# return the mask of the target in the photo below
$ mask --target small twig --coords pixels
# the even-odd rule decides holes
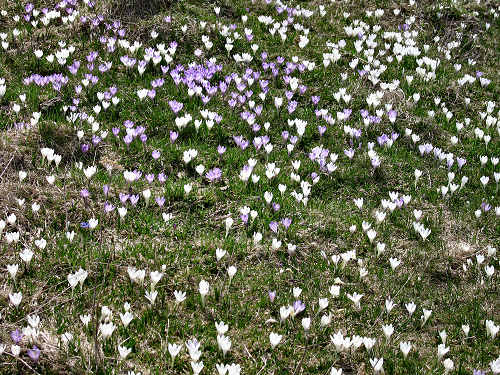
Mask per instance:
[[[3,353],[6,354],[18,360],[26,366],[34,373],[38,375],[40,375],[37,371],[32,368],[28,363],[18,356],[14,356],[13,354],[6,352]]]
[[[94,352],[96,364],[96,371],[102,363],[100,348],[99,350],[98,335],[98,321],[97,316],[98,310],[96,293],[97,287],[94,289],[93,298],[94,323],[95,324],[94,341]],[[99,251],[102,251],[102,225],[99,231],[100,236],[99,245]],[[104,277],[103,284],[105,280],[105,275]],[[90,258],[90,251],[89,256]]]
[[[267,360],[264,360],[263,356],[262,358],[264,362],[264,364],[262,368],[258,371],[256,375],[259,375],[265,368],[267,364]]]
[[[94,355],[96,363],[96,370],[100,363],[100,352],[98,342],[98,323],[97,312],[96,293],[96,289],[98,288],[94,288],[93,299],[94,324],[95,325],[94,340]],[[89,362],[90,360],[90,355],[89,357]]]
[[[53,301],[57,296],[55,296],[52,298],[47,302],[42,305],[39,306],[36,310],[31,313],[33,314],[38,313],[43,310],[44,307],[52,303]],[[71,297],[71,298],[65,301],[61,302],[59,302],[59,305],[72,301],[75,297]],[[22,318],[15,323],[18,324],[27,318]],[[62,293],[64,293],[71,288],[69,287],[62,291]]]
[[[166,340],[168,344],[169,335],[169,331],[170,321],[168,317],[167,321],[166,334]]]
[[[411,277],[408,277],[406,281],[396,293],[393,298],[397,297],[399,294],[404,288],[409,281]],[[378,321],[379,321],[381,317],[385,312],[385,310],[383,310],[375,320],[371,326],[372,329]]]
[[[13,155],[10,160],[9,160],[7,164],[0,175],[0,179],[2,179],[2,177],[5,172],[9,166],[12,161],[14,157]]]
[[[255,359],[253,357],[246,346],[245,344],[244,347],[244,348],[249,357],[251,358],[254,363],[256,363]]]
[[[295,369],[293,373],[293,375],[295,375],[297,373],[298,369],[301,365],[304,359],[307,352],[306,346],[305,348],[304,346],[304,351],[302,356]]]

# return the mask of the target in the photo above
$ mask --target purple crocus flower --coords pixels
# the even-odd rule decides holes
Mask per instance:
[[[21,341],[24,336],[24,335],[18,328],[10,333],[10,336],[12,340],[16,345]]]
[[[222,176],[222,172],[220,168],[213,168],[206,173],[205,177],[211,182],[219,180]]]
[[[170,100],[172,101],[169,101],[169,105],[172,110],[174,113],[178,113],[183,107],[183,103],[178,102],[174,100]]]
[[[293,303],[294,313],[294,315],[298,315],[300,312],[304,311],[306,306],[304,305],[306,304],[299,300],[298,300]]]
[[[152,156],[154,160],[157,160],[160,156],[161,154],[159,150],[155,150],[152,152]]]
[[[242,140],[239,145],[239,147],[243,150],[244,150],[248,147],[249,143],[249,141],[247,140]]]
[[[281,222],[286,229],[288,229],[292,222],[291,218],[283,218],[281,221]]]
[[[392,110],[388,111],[388,117],[391,122],[394,122],[397,116],[397,112],[396,111],[391,109]]]
[[[128,200],[130,196],[129,194],[119,193],[119,198],[122,204],[123,204]]]
[[[41,352],[41,351],[37,346],[33,346],[33,348],[32,349],[28,349],[27,352],[28,355],[32,361],[37,362],[40,356]]]
[[[248,222],[248,218],[249,218],[248,214],[244,214],[240,215],[240,217],[243,222],[243,223],[247,224]]]
[[[290,102],[287,108],[287,109],[289,113],[290,114],[294,112],[296,110],[298,103],[298,102],[294,100]]]
[[[159,175],[158,173],[158,180],[160,183],[164,183],[165,182],[167,178],[165,174],[162,171]]]
[[[162,87],[164,84],[164,79],[160,78],[156,79],[152,81],[151,80],[151,85],[153,88]]]
[[[261,147],[263,143],[261,137],[258,137],[254,138],[253,144],[258,151]]]
[[[133,121],[129,120],[125,120],[123,124],[126,128],[131,128],[136,124]]]
[[[451,168],[454,163],[454,159],[450,158],[448,159],[447,160],[447,165],[448,169],[452,169]]]
[[[94,51],[93,51],[88,55],[87,56],[87,60],[89,63],[94,61],[97,57],[98,56],[98,52]]]
[[[78,61],[74,61],[74,63],[72,65],[68,66],[68,69],[72,75],[76,75],[80,66],[80,62]]]
[[[481,208],[484,212],[488,212],[491,208],[491,205],[486,202],[482,202],[481,204]]]
[[[226,92],[227,88],[227,84],[223,81],[222,80],[219,84],[219,89],[223,95]]]
[[[272,208],[274,212],[275,212],[279,211],[280,207],[280,204],[275,202],[272,203]]]
[[[273,301],[274,303],[274,301],[276,297],[276,291],[269,291],[268,294],[269,298],[272,304]]]
[[[275,233],[277,233],[278,229],[278,223],[274,221],[271,221],[269,225],[269,228]]]
[[[402,208],[404,204],[404,199],[401,197],[395,201],[396,204],[398,208]]]
[[[105,196],[107,196],[110,188],[109,185],[105,184],[104,186],[103,184],[103,192]]]
[[[128,134],[123,138],[125,144],[128,146],[133,140],[133,139],[132,135]]]
[[[171,143],[174,143],[178,137],[179,133],[174,131],[170,131],[170,139]]]
[[[90,195],[89,191],[85,188],[81,190],[80,195],[83,198],[88,198]]]
[[[380,146],[382,146],[387,143],[388,139],[388,136],[385,134],[380,135],[382,136],[377,137],[377,142],[378,142]]]
[[[107,200],[104,204],[104,209],[105,213],[109,213],[113,211],[115,208],[115,206],[109,202]]]
[[[99,144],[101,140],[102,139],[98,136],[94,135],[92,137],[92,143],[95,145]]]
[[[163,207],[163,206],[165,202],[165,198],[163,197],[157,197],[155,200],[155,201],[158,205],[159,207]]]
[[[354,153],[355,153],[354,149],[350,148],[352,149],[348,149],[344,150],[344,154],[350,159],[352,159],[354,157]]]
[[[220,144],[217,148],[217,151],[219,155],[221,155],[225,153],[226,149],[226,147],[221,145]]]
[[[133,206],[135,206],[139,200],[139,195],[137,194],[135,195],[131,195],[130,197],[130,201]]]

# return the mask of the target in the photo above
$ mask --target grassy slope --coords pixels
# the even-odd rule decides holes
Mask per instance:
[[[321,64],[326,41],[348,40],[347,52],[354,54],[353,40],[346,37],[342,28],[356,18],[375,23],[364,15],[364,9],[385,8],[386,14],[379,23],[393,31],[403,19],[390,17],[391,2],[364,2],[357,4],[326,3],[328,16],[299,20],[311,30],[310,45],[302,51],[297,47],[298,33],[288,33],[293,43],[280,43],[255,20],[259,14],[276,14],[272,7],[260,2],[252,6],[247,27],[253,27],[256,44],[271,57],[297,55],[315,62],[319,69],[300,76],[308,90],[294,115],[267,110],[259,121],[273,124],[269,133],[277,150],[268,156],[261,150],[257,155],[250,147],[242,153],[229,138],[235,134],[251,137],[251,129],[216,98],[208,106],[223,116],[222,125],[196,133],[191,125],[172,146],[167,133],[176,126],[167,100],[180,100],[196,119],[202,104],[168,80],[153,104],[139,103],[135,91],[161,75],[159,67],[149,69],[140,77],[125,70],[116,56],[109,56],[114,66],[82,100],[82,107],[97,105],[96,92],[116,84],[122,101],[118,109],[102,113],[98,121],[108,130],[128,119],[147,126],[148,142],[144,148],[138,141],[128,149],[109,138],[107,144],[83,156],[61,109],[71,96],[69,90],[51,105],[53,90],[23,89],[20,78],[35,72],[52,73],[50,65],[37,62],[31,51],[34,45],[53,48],[62,37],[78,47],[73,58],[84,61],[89,50],[101,50],[97,36],[82,28],[66,33],[58,26],[29,38],[9,52],[0,54],[0,77],[5,77],[9,85],[2,107],[26,90],[29,111],[43,109],[39,128],[24,137],[7,130],[4,137],[11,137],[1,146],[3,162],[15,156],[3,176],[0,202],[7,212],[17,212],[19,229],[28,237],[48,239],[47,248],[37,251],[31,268],[22,270],[15,285],[6,272],[1,274],[1,341],[9,343],[8,332],[25,324],[25,314],[38,312],[44,328],[53,335],[71,331],[76,339],[67,351],[50,349],[48,343],[35,370],[40,373],[107,373],[131,369],[158,374],[191,372],[187,353],[184,349],[171,369],[166,342],[181,343],[194,336],[201,340],[206,374],[214,371],[215,362],[238,362],[247,374],[325,374],[333,364],[348,373],[371,372],[369,358],[383,356],[387,374],[442,373],[443,366],[435,360],[440,331],[446,329],[457,374],[469,374],[473,368],[483,368],[498,355],[499,340],[486,339],[484,319],[500,322],[497,277],[481,286],[479,271],[462,272],[462,263],[472,254],[459,251],[460,242],[469,243],[476,252],[490,244],[499,248],[500,224],[491,212],[477,221],[472,213],[486,197],[494,207],[500,204],[492,182],[484,193],[477,177],[494,173],[491,164],[480,170],[478,155],[500,156],[497,133],[487,147],[470,136],[487,99],[498,103],[499,20],[494,20],[488,32],[483,31],[488,5],[445,5],[439,20],[431,3],[400,7],[406,16],[416,14],[419,43],[431,43],[430,57],[441,56],[437,80],[429,84],[416,80],[410,88],[401,73],[416,69],[415,59],[405,58],[402,64],[390,64],[383,80],[400,79],[404,99],[419,91],[423,99],[415,106],[402,98],[393,102],[400,115],[393,126],[387,120],[363,133],[363,144],[384,132],[398,131],[401,137],[391,149],[377,149],[384,163],[374,176],[365,156],[348,163],[343,153],[349,142],[339,126],[331,126],[320,141],[316,128],[318,123],[308,97],[313,93],[321,96],[320,107],[334,113],[345,108],[331,97],[342,86],[351,94],[353,115],[366,106],[365,97],[374,87],[348,69],[349,56],[324,71]],[[175,63],[192,62],[194,48],[202,46],[197,20],[216,21],[211,5],[201,1],[179,1],[159,9],[159,13],[139,21],[126,8],[115,10],[99,2],[103,12],[130,22],[132,35],[152,47],[147,34],[154,28],[166,42],[179,41]],[[305,208],[287,194],[298,187],[288,178],[292,169],[280,134],[287,118],[304,118],[311,122],[293,157],[302,159],[301,177],[318,170],[306,157],[311,148],[320,144],[339,154],[338,170],[330,177],[322,176]],[[162,193],[168,199],[164,208],[145,208],[143,199],[121,222],[102,214],[102,184],[111,183],[114,204],[118,203],[117,193],[128,190],[119,170],[136,168],[155,173],[166,170],[169,178]],[[447,182],[447,169],[430,158],[421,158],[415,146],[403,136],[406,126],[436,146],[465,156],[468,162],[457,178],[465,174],[471,179],[461,193],[443,201],[435,189]],[[455,84],[461,75],[437,52],[432,39],[437,33],[447,43],[462,20],[470,30],[478,30],[478,40],[453,51],[453,61],[465,62],[470,56],[492,81],[487,90],[476,84],[464,90]],[[279,320],[279,307],[293,302],[292,288],[300,285],[307,308],[304,316],[316,316],[318,298],[324,298],[337,276],[344,282],[340,299],[330,299],[331,326],[320,329],[318,316],[306,336],[298,318],[281,324],[265,322],[272,317]],[[360,229],[362,220],[374,221],[372,213],[391,190],[413,195],[409,207],[389,215],[384,224],[377,227],[377,239],[388,244],[386,253],[378,257]],[[130,283],[126,267],[133,265],[148,271],[159,270],[164,263],[166,268],[154,309],[147,305],[142,287]],[[111,340],[95,350],[95,321],[83,331],[79,314],[99,315],[101,305],[111,306],[118,327]],[[340,329],[346,334],[381,338],[370,356],[363,348],[349,355],[335,353],[329,337]],[[263,162],[256,168],[261,178],[258,188],[238,180],[237,172],[250,157],[277,162],[284,172],[270,183],[264,176]],[[469,116],[473,120],[458,146],[450,146],[449,138],[455,131],[439,112],[433,122],[425,118],[427,110],[436,109],[432,97],[440,96],[457,121]],[[180,165],[181,152],[191,147],[198,149],[198,160],[208,168],[219,166],[223,171],[223,181],[212,186],[201,180],[193,169]],[[299,245],[296,257],[289,257],[285,250],[271,251],[268,222],[290,216],[294,223],[281,238]],[[64,157],[58,172],[57,188],[48,187],[43,178],[50,173],[40,164],[39,147],[52,147]],[[245,204],[260,212],[258,221],[247,229],[237,220],[228,237],[224,238],[224,219]],[[322,258],[354,249],[370,274],[362,281],[354,261],[341,270]],[[220,2],[223,23],[238,23],[248,4],[240,0]],[[217,348],[214,321],[228,322],[233,346],[225,359]],[[213,52],[227,73],[242,69],[222,52],[224,39],[212,32]],[[278,214],[265,207],[263,192],[269,190],[278,196],[277,183],[289,184]],[[411,225],[413,208],[424,209],[424,224],[433,231],[425,243],[417,237]],[[70,291],[65,276],[83,266],[90,274],[82,290]],[[43,204],[39,215],[15,209],[14,196]],[[73,167],[76,160],[90,166],[95,162],[101,169],[90,183]],[[135,318],[126,330],[117,318],[124,302],[130,302]],[[28,371],[22,363],[4,355],[0,370],[5,373]],[[3,245],[0,264],[20,263],[17,247]],[[205,308],[201,308],[197,288],[201,278],[209,281],[212,289]],[[23,290],[23,301],[19,310],[8,307],[8,291]],[[91,233],[78,229],[78,224],[93,216],[100,219],[99,229]],[[116,345],[123,341],[134,350],[126,361],[119,362]],[[364,293],[361,311],[354,310],[345,293]],[[408,339],[417,347],[403,360],[397,344]],[[384,342],[380,324],[393,323],[395,330],[391,343]],[[267,335],[273,331],[284,335],[284,341],[272,352]],[[173,290],[186,290],[188,299],[179,307],[174,305]],[[269,92],[266,107],[272,107],[269,98],[285,93],[283,84],[278,82]],[[423,307],[434,310],[430,320],[422,329],[419,318]],[[257,229],[265,235],[263,245],[254,247],[250,238]],[[384,310],[384,301],[390,295],[398,305],[389,316]],[[28,170],[28,184],[15,184],[18,169]],[[18,120],[4,106],[0,115],[6,125]],[[195,189],[188,198],[183,196],[182,185],[194,180]],[[403,306],[410,301],[417,303],[417,311],[410,319]],[[87,207],[78,195],[87,186],[92,196]],[[237,274],[229,285],[226,270],[229,265],[238,266]],[[396,271],[391,271],[388,257],[398,257],[403,263]],[[355,208],[351,199],[364,196],[365,204],[362,212]],[[64,239],[65,229],[78,232],[72,245]],[[229,252],[218,264],[214,254],[218,246]],[[416,188],[413,183],[415,167],[425,172]],[[167,225],[161,220],[161,212],[172,212],[175,218]],[[465,340],[460,325],[467,323],[471,325],[471,337]],[[215,156],[218,143],[229,147],[222,157]],[[157,26],[164,15],[172,15],[172,24]],[[162,158],[154,162],[150,155],[155,148],[162,151]],[[103,166],[112,162],[116,171],[108,177]],[[267,290],[277,290],[277,299],[269,303]],[[247,52],[248,46],[236,43],[233,52]],[[8,30],[13,21],[2,20],[1,28]],[[472,97],[470,108],[464,108],[464,96]],[[184,36],[179,26],[187,22],[190,28]],[[143,191],[144,183],[134,185],[133,192]],[[342,82],[339,73],[349,71],[349,78]],[[355,235],[348,232],[351,224],[359,226]],[[10,3],[3,6],[13,13],[16,6]],[[314,2],[300,2],[304,7],[313,8]],[[348,20],[341,17],[343,11],[351,12]],[[250,67],[260,70],[257,58]],[[471,17],[472,9],[481,13]]]

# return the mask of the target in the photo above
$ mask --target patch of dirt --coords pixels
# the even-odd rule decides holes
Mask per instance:
[[[79,188],[75,182],[70,180],[64,171],[65,165],[73,165],[74,151],[77,145],[68,132],[59,127],[55,127],[50,132],[40,134],[37,128],[22,131],[13,129],[0,132],[0,210],[8,214],[13,213],[17,216],[15,228],[22,233],[31,233],[34,226],[63,225],[65,218],[78,221],[80,214],[75,208],[74,202],[79,202]],[[56,153],[62,155],[62,160],[57,170],[54,166],[47,167],[46,162],[42,165],[35,161],[40,160],[38,148],[47,146],[53,147]],[[51,185],[45,180],[48,175],[55,175],[56,183]],[[35,202],[40,205],[40,212],[32,213],[31,206]],[[22,184],[19,180],[19,171],[24,171],[28,174]],[[50,145],[43,142],[44,136],[51,140]],[[20,205],[18,200],[24,200],[24,205]],[[67,181],[60,187],[61,180]],[[52,210],[56,206],[60,208]]]
[[[462,262],[469,257],[480,250],[482,250],[478,243],[472,243],[470,236],[464,238],[464,234],[469,233],[470,235],[470,231],[465,230],[465,223],[461,222],[449,209],[442,205],[442,232],[441,236],[443,241],[444,249],[447,255],[451,257],[458,262]]]
[[[109,8],[111,11],[111,17],[122,20],[131,21],[137,21],[154,16],[164,11],[168,10],[171,6],[177,2],[177,0],[146,0],[148,1],[140,0],[112,0],[109,4]]]
[[[445,247],[446,251],[451,257],[461,259],[467,258],[478,250],[476,246],[467,242],[463,240],[458,240],[450,239],[445,242]]]

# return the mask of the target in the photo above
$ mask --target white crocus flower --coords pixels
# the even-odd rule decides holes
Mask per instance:
[[[271,345],[272,348],[274,349],[281,341],[283,336],[273,332],[271,334],[270,332],[269,338]]]

